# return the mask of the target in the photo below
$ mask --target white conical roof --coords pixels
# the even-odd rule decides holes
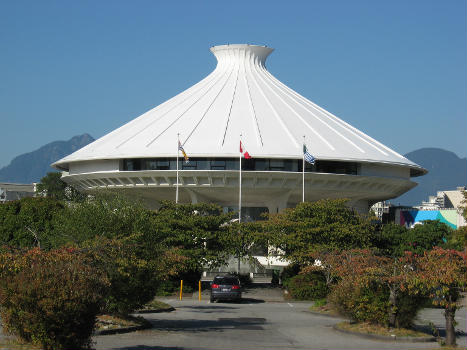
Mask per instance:
[[[256,158],[277,158],[300,159],[302,155],[302,144],[304,134],[309,152],[319,160],[336,160],[398,164],[423,171],[419,166],[328,112],[284,85],[267,71],[264,62],[273,49],[263,46],[241,44],[215,46],[210,49],[218,61],[216,69],[204,79],[183,92],[92,143],[55,163],[58,168],[67,169],[70,162],[97,159],[175,157],[177,153],[177,133],[189,157],[237,157],[239,150],[239,138],[242,133],[242,141],[249,154]]]

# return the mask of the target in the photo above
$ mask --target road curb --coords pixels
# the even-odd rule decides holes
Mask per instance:
[[[330,318],[335,318],[339,319],[346,320],[346,318],[342,316],[338,315],[329,314],[317,312],[315,311],[304,310],[302,312],[318,316],[322,316]]]
[[[372,334],[362,333],[346,330],[340,328],[336,325],[334,325],[333,328],[335,330],[342,333],[354,335],[363,338],[368,339],[385,341],[394,342],[408,342],[412,343],[419,342],[431,342],[436,341],[436,338],[432,336],[430,337],[403,337],[391,336],[387,336]]]
[[[134,314],[140,314],[155,313],[170,312],[175,311],[175,308],[173,307],[169,307],[171,308],[157,309],[144,309],[135,311]]]
[[[153,327],[151,323],[147,322],[147,324],[138,326],[123,327],[119,328],[110,329],[106,329],[95,331],[93,335],[95,336],[102,335],[109,335],[127,333],[142,330],[149,329]]]

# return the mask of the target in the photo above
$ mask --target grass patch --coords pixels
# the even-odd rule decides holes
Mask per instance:
[[[317,299],[319,300],[315,300],[313,305],[309,307],[309,311],[328,315],[335,316],[340,316],[338,312],[329,304],[327,303],[326,299]]]
[[[173,307],[172,306],[159,300],[153,299],[151,302],[147,303],[144,307],[144,309],[159,310],[169,309]]]
[[[147,325],[148,321],[141,317],[127,316],[104,315],[100,315],[97,317],[96,328],[97,331],[115,329],[131,327],[138,326],[143,326]]]
[[[0,340],[0,350],[41,350],[42,348],[41,346],[37,345],[33,345],[29,343],[25,343],[18,340],[14,338],[7,338],[9,339],[4,339]]]
[[[379,335],[391,337],[391,336],[402,337],[427,337],[432,335],[410,329],[400,328],[389,328],[376,325],[368,323],[356,323],[342,322],[337,324],[338,328],[353,332],[367,334]]]

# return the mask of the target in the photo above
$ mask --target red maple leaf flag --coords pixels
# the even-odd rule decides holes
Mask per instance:
[[[246,159],[250,159],[252,158],[246,150],[244,152],[243,146],[242,148],[242,143],[240,140],[240,152],[243,156]]]

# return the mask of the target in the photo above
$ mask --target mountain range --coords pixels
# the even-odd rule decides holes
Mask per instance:
[[[427,200],[429,195],[435,195],[438,190],[452,190],[459,186],[466,186],[467,178],[467,159],[458,157],[455,153],[437,148],[423,148],[403,155],[407,158],[428,170],[428,174],[420,177],[411,179],[419,184],[418,186],[401,196],[390,201],[394,204],[409,205],[418,205],[422,200]],[[25,183],[39,182],[42,177],[48,172],[57,170],[50,167],[50,164],[68,155],[94,141],[94,138],[88,134],[76,136],[67,141],[55,141],[45,145],[34,151],[20,155],[13,159],[10,164],[0,169],[0,182]]]
[[[41,178],[49,172],[58,171],[50,166],[50,164],[70,154],[92,142],[95,139],[87,133],[82,135],[76,136],[67,141],[55,141],[47,144],[34,151],[17,156],[6,166],[0,169],[0,182],[27,183],[39,182]]]
[[[467,178],[467,159],[458,157],[455,153],[438,148],[423,148],[403,155],[412,161],[428,170],[428,174],[420,177],[412,178],[419,185],[399,197],[390,201],[394,204],[409,205],[416,205],[428,200],[428,196],[435,195],[437,191],[450,190],[454,190],[460,186],[466,186]]]

